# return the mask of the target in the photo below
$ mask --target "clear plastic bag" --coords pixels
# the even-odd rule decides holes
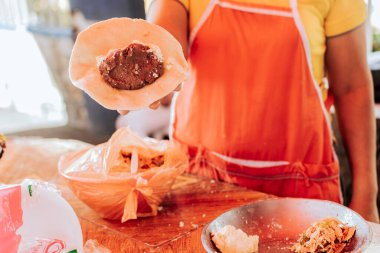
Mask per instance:
[[[79,221],[75,213],[71,207],[62,197],[57,189],[53,185],[39,181],[26,179],[21,184],[0,186],[0,252],[13,253],[45,253],[54,252],[58,253],[75,252],[79,253],[83,252],[83,244],[82,233]]]
[[[130,219],[137,219],[137,217],[155,216],[159,205],[164,197],[169,191],[177,176],[183,173],[188,165],[188,158],[186,153],[173,143],[168,141],[159,141],[148,138],[143,139],[139,137],[128,128],[122,128],[115,132],[108,142],[82,151],[68,154],[61,157],[58,165],[60,174],[66,178],[69,186],[77,197],[98,213],[101,217],[114,220],[119,219],[124,222]]]

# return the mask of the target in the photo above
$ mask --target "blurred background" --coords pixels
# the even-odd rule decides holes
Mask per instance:
[[[169,120],[169,109],[161,109],[152,114],[148,111],[141,117],[137,119],[120,119],[117,112],[104,109],[70,83],[68,75],[68,65],[72,47],[78,32],[94,22],[114,17],[121,17],[144,18],[144,5],[143,0],[93,0],[89,1],[79,0],[0,0],[0,132],[10,136],[15,135],[52,137],[70,139],[76,139],[95,144],[106,141],[115,130],[115,121],[120,125],[135,122],[134,129],[140,134],[162,138],[166,137]],[[380,142],[380,22],[380,0],[367,1],[370,17],[367,24],[368,60],[374,80],[375,99],[377,103],[378,147]],[[342,166],[342,175],[346,196],[350,195],[349,165],[335,124],[334,130],[338,140],[337,145],[337,152],[340,158]],[[378,175],[380,175],[380,148],[378,148],[377,158],[378,162]],[[151,128],[146,128],[154,125],[160,120],[160,125]],[[130,117],[134,117],[132,112]]]
[[[1,57],[0,68],[0,132],[8,135],[35,135],[49,137],[70,138],[77,139],[92,143],[98,143],[107,139],[115,130],[115,122],[118,115],[117,112],[107,110],[101,107],[71,84],[68,74],[68,66],[71,50],[77,33],[94,22],[114,17],[145,18],[143,0],[94,0],[90,1],[76,0],[0,0],[0,53]]]

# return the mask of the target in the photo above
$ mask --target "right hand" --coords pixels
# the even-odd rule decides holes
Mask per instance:
[[[174,91],[159,100],[156,101],[149,105],[149,108],[155,110],[161,105],[165,106],[165,107],[170,105],[174,92],[177,92],[181,90],[182,86],[182,84],[179,84]],[[125,115],[129,113],[131,111],[127,110],[118,110],[118,113],[121,115]]]

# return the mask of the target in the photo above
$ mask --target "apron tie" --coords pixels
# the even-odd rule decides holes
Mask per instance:
[[[306,168],[305,167],[302,163],[302,162],[299,161],[294,163],[291,166],[292,171],[297,174],[300,174],[304,179],[305,184],[308,188],[310,186],[310,182],[309,177],[306,172]]]
[[[197,164],[197,163],[201,165],[202,163],[203,165],[204,159],[204,155],[206,150],[205,149],[202,145],[198,145],[196,149],[197,150],[195,155],[191,162],[190,161],[190,165],[192,165]]]

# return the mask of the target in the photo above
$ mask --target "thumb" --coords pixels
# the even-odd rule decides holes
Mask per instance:
[[[127,110],[117,110],[120,115],[124,115],[123,116],[128,114],[130,112]]]

